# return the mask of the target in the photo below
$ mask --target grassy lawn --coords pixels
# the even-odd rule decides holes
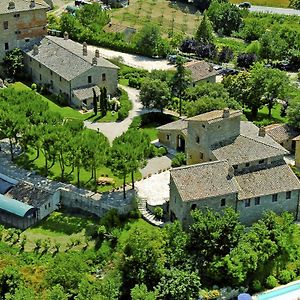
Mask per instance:
[[[45,162],[43,154],[41,152],[39,157],[35,161],[34,159],[36,156],[36,151],[33,149],[31,147],[27,153],[27,157],[20,156],[16,162],[23,167],[29,169],[36,170],[39,174],[44,175],[44,168]],[[97,177],[106,177],[113,178],[115,182],[114,186],[110,184],[96,187],[98,192],[106,192],[110,191],[114,188],[122,187],[123,183],[123,180],[115,176],[109,168],[104,166],[97,169]],[[85,188],[95,190],[94,183],[91,179],[91,173],[81,168],[80,175],[80,186]],[[48,174],[48,178],[59,181],[61,180],[61,172],[58,160],[49,171]],[[71,183],[75,185],[77,184],[77,179],[76,170],[72,171],[71,167],[66,167],[65,172],[65,181]],[[135,179],[138,180],[142,178],[141,173],[136,171],[135,175]],[[126,179],[127,184],[131,182],[131,175],[128,175]]]
[[[156,127],[161,125],[155,123],[151,123],[146,125],[142,127],[141,126],[141,130],[142,130],[149,135],[151,141],[158,139],[158,129],[157,131]]]
[[[161,29],[166,36],[171,31],[193,34],[199,22],[199,16],[195,15],[196,11],[196,7],[180,2],[172,2],[164,0],[131,0],[128,8],[112,10],[111,14],[113,23],[120,24],[123,26],[128,26],[136,28],[139,28],[150,22],[154,23],[160,26]]]
[[[288,7],[289,5],[289,0],[250,0],[249,2],[253,5],[261,6],[278,7]],[[242,0],[230,0],[231,4],[232,3],[238,4],[245,1]]]
[[[33,251],[35,246],[35,241],[39,239],[44,240],[49,240],[51,244],[51,249],[58,242],[61,246],[60,251],[65,251],[68,244],[75,240],[79,240],[80,244],[74,247],[73,249],[80,250],[85,244],[87,234],[86,230],[93,225],[97,224],[97,220],[87,216],[70,214],[65,212],[58,212],[54,212],[46,218],[33,227],[27,229],[21,234],[26,235],[27,241],[25,247],[25,251]],[[94,242],[89,240],[89,248],[94,247]]]
[[[83,121],[87,120],[93,122],[114,122],[116,121],[118,117],[118,113],[114,113],[108,112],[106,116],[102,117],[102,119],[100,115],[95,116],[93,112],[81,113],[77,110],[67,106],[61,106],[57,104],[53,101],[53,95],[52,95],[48,97],[41,95],[42,99],[49,104],[49,110],[59,113],[63,118],[68,119],[75,119]],[[14,88],[19,91],[31,89],[28,86],[20,82],[17,82],[13,84]]]
[[[282,107],[281,104],[277,104],[273,107],[272,111],[272,115],[270,119],[268,115],[268,110],[267,106],[265,106],[261,109],[259,110],[257,118],[254,122],[265,122],[270,124],[275,123],[285,123],[288,121],[287,117],[282,117],[280,116],[281,108]],[[247,109],[245,109],[244,112],[247,118],[251,120],[251,111]]]

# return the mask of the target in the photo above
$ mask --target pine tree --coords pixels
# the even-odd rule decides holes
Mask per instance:
[[[97,98],[96,93],[94,87],[93,90],[93,104],[94,114],[97,115]]]
[[[213,31],[211,23],[206,14],[205,12],[202,20],[203,21],[201,21],[196,33],[195,38],[199,43],[204,44],[212,44],[214,39],[213,35]]]

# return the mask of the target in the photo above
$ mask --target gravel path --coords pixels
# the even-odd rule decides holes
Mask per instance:
[[[254,12],[271,13],[276,14],[291,15],[295,15],[300,16],[300,10],[297,10],[289,8],[278,8],[274,7],[256,6],[252,6],[249,10],[249,11]]]

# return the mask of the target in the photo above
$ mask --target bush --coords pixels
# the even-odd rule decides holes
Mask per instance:
[[[256,279],[256,281],[255,279],[252,283],[252,287],[255,292],[258,292],[262,290],[262,285],[260,281]]]
[[[34,91],[37,91],[37,84],[36,83],[32,83],[31,85],[31,89]]]
[[[133,107],[132,103],[129,98],[127,93],[125,90],[121,89],[121,94],[119,99],[120,105],[121,106],[118,112],[118,121],[121,121],[128,117],[129,113],[129,112],[132,108]]]
[[[161,220],[163,217],[163,213],[164,215],[163,209],[160,207],[155,207],[154,210],[154,214],[157,219]]]
[[[127,107],[121,107],[118,112],[118,116],[117,121],[121,121],[127,118],[129,114],[129,111],[125,108]]]
[[[172,160],[172,167],[179,167],[186,164],[186,157],[184,153],[182,152],[178,152],[180,153],[176,153],[175,157]]]
[[[293,280],[296,276],[295,272],[294,271],[286,270],[281,270],[283,271],[279,272],[279,280],[281,283],[286,284]]]
[[[166,155],[168,152],[166,147],[162,146],[156,149],[158,150],[156,152],[158,157],[159,156],[160,157]]]
[[[100,220],[100,225],[102,225],[106,227],[108,229],[115,227],[119,227],[121,225],[121,221],[117,211],[116,209],[110,209]]]
[[[276,278],[272,275],[271,275],[267,277],[266,282],[266,286],[269,288],[273,288],[277,286],[278,284],[278,282]]]

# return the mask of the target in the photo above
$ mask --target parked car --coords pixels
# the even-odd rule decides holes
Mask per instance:
[[[249,9],[251,7],[251,3],[249,2],[243,2],[238,5],[240,9],[241,8],[245,8]]]

